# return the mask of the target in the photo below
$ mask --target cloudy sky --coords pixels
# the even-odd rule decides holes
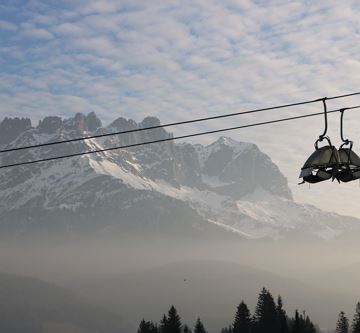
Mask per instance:
[[[208,0],[174,1],[160,0],[138,1],[86,0],[40,1],[0,0],[0,117],[15,116],[31,117],[35,124],[41,118],[48,115],[72,116],[77,112],[95,111],[105,124],[120,116],[141,120],[144,116],[151,115],[159,117],[163,123],[214,115],[353,92],[360,91],[360,19],[360,1],[321,0],[317,1]],[[296,200],[313,204],[325,209],[360,217],[360,186],[358,182],[346,184],[297,185],[299,169],[313,149],[314,142],[323,129],[323,119],[319,117],[231,132],[226,134],[238,140],[254,142],[273,159],[288,178]],[[236,125],[322,111],[322,104],[318,104],[266,112],[219,121],[171,129],[176,134]],[[360,111],[353,110],[345,114],[345,135],[355,141],[354,149],[360,151]],[[331,114],[329,132],[334,143],[339,144],[339,114]],[[359,97],[328,102],[329,109],[360,104]],[[197,139],[205,143],[213,141],[216,136]]]

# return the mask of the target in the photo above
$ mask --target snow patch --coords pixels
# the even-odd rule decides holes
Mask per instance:
[[[151,190],[151,185],[147,179],[143,178],[125,170],[115,163],[108,160],[96,161],[91,159],[90,164],[96,173],[101,174],[107,175],[111,176],[120,180],[125,184],[135,189],[144,190]]]
[[[213,143],[209,145],[205,146],[198,144],[194,146],[198,154],[201,167],[203,167],[209,158],[209,156],[223,149],[225,146],[231,148],[233,152],[233,156],[238,156],[244,152],[249,149],[253,149],[256,147],[254,144],[243,142],[238,142],[228,137],[223,136]]]
[[[220,180],[219,177],[215,176],[211,176],[203,174],[201,175],[203,183],[210,186],[211,187],[219,187],[229,185],[232,183],[227,183]]]
[[[207,221],[220,227],[228,231],[230,231],[241,235],[249,239],[254,239],[254,237],[248,233],[244,232],[233,227],[220,222],[209,219]]]

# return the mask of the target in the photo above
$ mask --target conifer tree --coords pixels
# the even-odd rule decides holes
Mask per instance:
[[[285,310],[283,309],[283,305],[281,296],[279,295],[277,300],[277,304],[276,309],[278,320],[278,332],[281,333],[288,333],[289,331],[287,320],[287,318]]]
[[[153,333],[159,333],[159,329],[157,324],[152,322],[151,320],[150,322],[150,332]]]
[[[295,317],[291,319],[288,319],[290,327],[289,332],[294,333],[316,333],[317,329],[308,316],[303,311],[303,315],[299,314],[298,310],[296,310],[295,313]]]
[[[142,321],[141,321],[137,332],[140,333],[158,333],[158,329],[156,324],[155,324],[151,321],[145,321],[143,318]]]
[[[200,318],[197,318],[197,320],[194,327],[194,333],[207,333],[207,332],[204,327],[203,323],[201,322]]]
[[[349,325],[348,320],[343,311],[342,310],[339,314],[338,320],[337,323],[335,332],[338,333],[348,333],[349,331]]]
[[[360,302],[358,302],[356,306],[355,312],[352,323],[352,333],[360,333]]]
[[[192,333],[191,329],[185,324],[183,327],[183,333]]]
[[[246,304],[242,301],[237,308],[237,313],[236,311],[235,317],[232,328],[232,332],[235,333],[250,333],[251,329],[251,317],[250,312]]]
[[[227,326],[229,327],[222,328],[220,332],[221,333],[232,333],[232,327],[231,326]]]
[[[298,310],[296,308],[295,313],[295,317],[293,321],[293,333],[301,333],[301,329],[300,318]]]
[[[170,333],[168,326],[168,319],[165,314],[164,314],[160,322],[160,328],[159,326],[160,333]]]
[[[306,316],[305,325],[305,333],[316,333],[317,331],[315,326],[311,321],[309,317],[310,316]]]
[[[169,309],[165,327],[166,329],[163,333],[181,333],[181,329],[182,325],[181,323],[181,319],[177,312],[177,311],[174,306],[171,306],[170,311]]]
[[[277,315],[275,303],[273,298],[269,291],[263,288],[259,295],[258,300],[255,311],[254,320],[254,327],[255,333],[278,333],[277,326],[278,321],[277,320]]]
[[[140,333],[148,333],[148,327],[147,323],[143,318],[141,321],[137,332]]]

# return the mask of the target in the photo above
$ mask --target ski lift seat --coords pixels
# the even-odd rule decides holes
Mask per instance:
[[[360,157],[353,151],[351,147],[347,148],[340,147],[339,151],[339,170],[336,178],[340,181],[344,182],[348,182],[353,180],[360,179]]]
[[[339,160],[340,166],[345,165],[349,166],[351,168],[360,168],[360,157],[350,148],[341,148],[338,150],[339,156]]]
[[[331,179],[337,179],[339,183],[342,182],[349,182],[360,178],[360,158],[356,153],[352,151],[353,142],[343,137],[343,121],[344,111],[349,108],[340,109],[341,114],[340,121],[340,136],[343,143],[337,150],[331,143],[330,138],[326,136],[328,123],[327,120],[327,114],[326,97],[322,99],[324,110],[325,127],[323,132],[315,143],[315,152],[312,153],[305,163],[301,170],[299,178],[304,178],[302,184],[306,182],[311,183],[316,183]],[[319,148],[317,144],[325,139],[328,143],[328,145]],[[345,148],[343,147],[349,144],[349,148]]]
[[[327,180],[333,177],[334,172],[336,171],[339,163],[339,154],[337,149],[330,144],[329,145],[319,148],[318,149],[316,145],[316,150],[312,153],[305,163],[301,170],[299,178],[303,178],[304,181],[310,183],[316,183]]]

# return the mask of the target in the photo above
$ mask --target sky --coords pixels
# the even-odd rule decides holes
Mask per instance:
[[[0,119],[7,116],[30,117],[34,124],[43,117],[53,115],[68,117],[78,112],[87,113],[94,111],[105,125],[120,116],[140,121],[149,115],[158,117],[165,123],[283,104],[360,91],[360,20],[360,2],[354,1],[319,0],[315,1],[207,0],[152,0],[146,1],[78,0],[48,1],[0,0]],[[254,142],[271,157],[288,179],[296,201],[312,204],[323,209],[360,218],[360,183],[339,184],[333,183],[297,186],[300,168],[314,149],[313,144],[323,130],[323,117],[318,117],[260,127],[256,127],[225,133],[236,140]],[[175,135],[246,124],[322,111],[322,103],[265,112],[170,129]],[[345,135],[354,141],[354,150],[360,151],[359,133],[360,111],[345,111]],[[329,115],[329,134],[334,144],[339,145],[339,113]],[[360,104],[360,96],[327,102],[330,109]],[[194,142],[211,143],[218,135],[195,139]]]

